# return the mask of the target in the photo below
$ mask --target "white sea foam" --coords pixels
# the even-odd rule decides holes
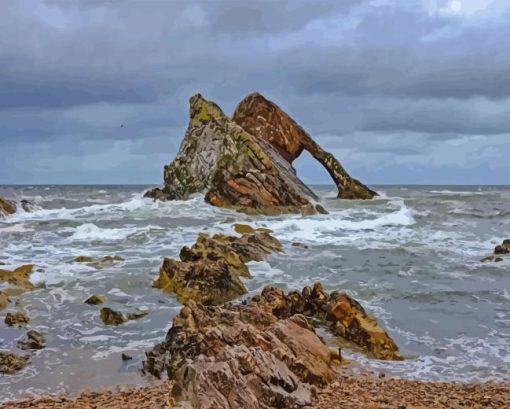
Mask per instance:
[[[155,226],[148,226],[140,228],[138,227],[112,228],[101,228],[92,223],[86,223],[74,228],[68,229],[68,231],[74,231],[68,240],[77,241],[110,241],[123,240],[130,236],[135,234],[148,232],[150,230],[163,230],[162,228]]]

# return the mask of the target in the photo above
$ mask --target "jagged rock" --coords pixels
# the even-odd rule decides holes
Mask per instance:
[[[503,241],[502,244],[495,247],[494,254],[509,254],[510,252],[510,239],[507,239]]]
[[[46,345],[46,340],[43,334],[35,330],[31,330],[27,332],[27,340],[20,341],[19,340],[17,344],[19,348],[23,350],[32,349],[43,349]]]
[[[5,292],[1,291],[0,292],[0,310],[4,309],[5,308],[9,305],[10,299],[8,295]]]
[[[3,216],[15,213],[17,209],[16,204],[15,202],[4,198],[0,197],[0,217]]]
[[[251,277],[246,262],[253,261],[260,261],[266,258],[270,253],[281,251],[282,247],[280,242],[264,230],[262,231],[255,230],[250,227],[254,233],[247,233],[239,237],[217,234],[211,237],[204,234],[200,234],[195,244],[190,248],[186,246],[181,249],[180,256],[181,261],[165,258],[158,277],[153,286],[162,289],[163,291],[176,294],[179,302],[183,304],[192,299],[206,305],[218,305],[236,298],[246,293],[247,290],[239,277]],[[249,231],[246,225],[243,231]]]
[[[245,304],[209,307],[190,301],[175,319],[165,341],[148,354],[144,366],[145,370],[159,377],[166,371],[169,377],[176,382],[171,394],[180,406],[184,402],[194,408],[218,407],[241,408],[296,408],[311,404],[311,385],[325,385],[333,378],[332,358],[328,348],[303,316],[297,315],[281,320],[272,312],[277,302],[273,299],[251,300]],[[285,297],[281,290],[278,295]]]
[[[246,131],[260,139],[268,142],[277,149],[280,154],[290,163],[300,156],[303,150],[307,151],[325,167],[337,186],[338,190],[338,198],[351,199],[371,199],[377,194],[360,182],[350,176],[332,154],[325,151],[313,140],[309,134],[278,106],[256,92],[247,96],[237,107],[232,119]]]
[[[26,289],[34,289],[34,285],[30,282],[29,278],[33,271],[33,265],[24,265],[19,267],[12,271],[6,270],[0,270],[0,282],[6,282],[14,286]]]
[[[103,295],[92,295],[83,302],[90,305],[97,305],[102,304],[107,302],[107,297]]]
[[[171,199],[185,199],[196,192],[206,192],[206,201],[216,206],[232,208],[249,213],[279,214],[293,212],[298,214],[303,206],[310,205],[314,209],[317,198],[313,192],[298,179],[290,163],[281,156],[271,144],[248,133],[225,115],[217,105],[204,99],[201,95],[197,94],[190,99],[190,122],[179,151],[174,161],[170,165],[165,166],[164,177],[165,186],[161,191],[154,189],[145,194],[149,197]]]
[[[25,368],[28,364],[30,360],[30,356],[23,356],[19,355],[9,352],[4,351],[0,351],[0,373],[7,374],[13,374]]]
[[[131,320],[136,320],[148,315],[148,311],[138,311],[124,315],[124,314],[118,311],[113,310],[110,308],[105,307],[100,310],[100,318],[105,325],[117,326]]]
[[[318,283],[313,288],[305,287],[302,293],[294,292],[285,295],[282,290],[274,287],[266,287],[261,294],[242,303],[207,307],[190,300],[174,319],[165,341],[147,353],[144,370],[160,378],[165,372],[175,383],[171,394],[176,401],[176,408],[205,408],[216,407],[243,408],[297,408],[312,404],[311,385],[324,386],[332,379],[333,373],[332,363],[341,356],[338,350],[331,351],[310,325],[304,314],[308,314],[320,325],[327,325],[338,334],[362,347],[380,359],[400,359],[397,347],[391,339],[363,309],[357,302],[344,294],[326,294]]]
[[[30,319],[25,313],[21,312],[9,313],[11,312],[7,313],[5,318],[4,321],[8,326],[14,326],[23,327],[25,326],[29,323]]]

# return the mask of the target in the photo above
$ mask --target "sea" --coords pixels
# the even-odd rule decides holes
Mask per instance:
[[[25,336],[26,330],[8,327],[2,322],[6,311],[22,309],[30,316],[30,327],[46,334],[47,348],[32,353],[32,363],[19,374],[0,376],[0,401],[64,392],[73,395],[85,389],[102,389],[120,385],[146,385],[155,381],[139,372],[147,350],[163,340],[173,318],[181,308],[174,297],[151,287],[164,257],[177,258],[181,247],[193,244],[199,232],[234,234],[233,223],[269,228],[285,247],[284,253],[272,255],[267,261],[248,263],[253,277],[245,280],[250,296],[259,293],[264,286],[273,285],[292,291],[320,281],[326,290],[344,291],[354,297],[375,316],[399,346],[406,360],[395,362],[369,359],[354,349],[344,348],[343,353],[356,367],[396,377],[433,381],[478,382],[492,380],[510,380],[510,256],[500,263],[483,263],[479,260],[491,254],[495,246],[510,236],[510,187],[494,186],[373,186],[381,195],[370,201],[338,201],[333,185],[311,186],[330,214],[312,216],[290,215],[271,217],[246,215],[208,205],[200,194],[186,201],[156,202],[142,197],[148,186],[56,186],[0,186],[0,196],[31,201],[35,207],[32,212],[20,212],[0,220],[0,261],[6,264],[0,268],[12,269],[24,264],[36,264],[32,280],[39,288],[21,295],[20,304],[0,312],[0,350],[16,351],[16,342]],[[99,319],[99,306],[84,305],[84,299],[93,294],[107,295],[107,307],[126,312],[140,310],[150,312],[145,318],[114,327],[106,326]],[[98,258],[109,255],[123,257],[124,262],[102,268],[73,262],[74,258],[83,255]],[[335,337],[325,332],[328,343],[335,344]],[[122,352],[132,356],[132,360],[122,361]],[[309,248],[291,246],[295,241]]]

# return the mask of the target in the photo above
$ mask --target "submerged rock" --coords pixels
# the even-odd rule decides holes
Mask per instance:
[[[103,295],[92,295],[83,302],[90,305],[97,305],[102,304],[107,302],[107,297]]]
[[[290,163],[269,143],[250,134],[226,116],[218,106],[197,94],[190,99],[190,122],[179,151],[173,162],[164,168],[164,186],[163,190],[154,189],[146,193],[148,197],[171,200],[188,198],[193,193],[206,192],[206,201],[215,206],[232,208],[249,213],[277,214],[293,212],[299,213],[302,207],[307,205],[314,209],[317,198],[313,192],[299,180]]]
[[[117,255],[113,256],[109,255],[97,260],[90,256],[79,256],[74,259],[74,262],[81,263],[85,263],[96,268],[101,268],[111,266],[123,262],[124,260],[122,257]]]
[[[19,355],[9,352],[4,351],[0,351],[0,373],[7,374],[13,374],[23,369],[27,366],[30,361],[30,356],[25,356]]]
[[[118,311],[114,310],[110,308],[105,307],[100,310],[100,318],[105,325],[117,326],[131,320],[136,320],[148,315],[148,311],[138,311],[124,315],[124,314]]]
[[[280,242],[264,230],[260,231],[244,226],[243,231],[254,231],[250,233],[246,233],[239,237],[217,234],[211,237],[204,234],[200,234],[195,244],[190,248],[186,246],[181,249],[180,260],[165,258],[159,273],[159,278],[153,283],[155,287],[167,292],[176,294],[179,302],[183,304],[190,300],[194,300],[206,305],[217,305],[235,299],[248,291],[239,277],[251,277],[246,262],[253,261],[260,261],[266,258],[271,253],[281,251],[282,247]]]
[[[88,256],[77,256],[74,260],[74,262],[83,263],[90,263],[94,261],[94,259],[92,257]]]
[[[306,287],[302,293],[292,292],[287,295],[280,289],[273,287],[266,287],[261,294],[242,303],[207,307],[193,301],[188,302],[173,321],[165,341],[147,353],[144,370],[158,377],[166,373],[169,378],[175,381],[171,395],[177,402],[177,407],[203,408],[207,407],[252,408],[298,408],[313,404],[312,385],[325,386],[333,377],[333,364],[341,357],[338,350],[331,351],[310,325],[304,314],[310,315],[318,325],[326,325],[338,334],[366,349],[370,353],[382,359],[400,359],[397,347],[391,339],[363,309],[357,302],[344,294],[326,294],[317,283],[313,288]]]
[[[233,120],[245,130],[252,135],[271,144],[290,163],[300,156],[303,151],[307,151],[324,166],[334,181],[338,189],[338,198],[349,199],[371,199],[377,194],[357,180],[351,177],[331,153],[324,151],[320,145],[313,140],[309,134],[278,106],[256,92],[247,96],[238,106],[233,116]]]
[[[21,312],[17,312],[13,313],[7,313],[4,322],[9,326],[15,326],[22,327],[26,326],[29,322],[30,320],[28,316],[25,313]]]
[[[17,287],[25,289],[35,289],[34,285],[30,282],[29,278],[33,271],[33,265],[24,265],[19,267],[12,271],[6,270],[0,270],[0,282],[6,282]]]
[[[46,344],[46,340],[43,334],[35,330],[31,330],[27,332],[27,340],[22,340],[17,342],[18,348],[23,350],[32,349],[41,349],[45,348]]]
[[[2,216],[9,215],[15,213],[17,209],[16,204],[15,202],[4,198],[0,197],[0,217]]]
[[[502,257],[498,257],[494,255],[489,256],[485,257],[479,261],[484,262],[499,262],[503,261],[503,259]]]

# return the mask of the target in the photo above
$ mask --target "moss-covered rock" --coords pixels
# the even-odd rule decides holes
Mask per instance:
[[[17,345],[20,349],[24,350],[31,349],[42,349],[46,347],[46,341],[45,336],[41,333],[35,330],[31,330],[27,332],[27,339],[18,341]]]
[[[5,351],[0,351],[0,373],[7,374],[13,374],[23,369],[27,366],[30,361],[30,357],[26,356],[18,355],[14,353]]]
[[[164,174],[165,187],[161,190],[154,189],[146,193],[147,197],[158,199],[184,199],[197,192],[206,192],[206,201],[215,206],[233,208],[246,213],[252,209],[255,213],[264,214],[299,213],[302,207],[309,205],[314,209],[317,196],[300,181],[291,165],[271,144],[252,135],[227,117],[215,103],[205,100],[199,93],[190,99],[190,118],[189,125],[177,156],[171,164],[165,167]]]

